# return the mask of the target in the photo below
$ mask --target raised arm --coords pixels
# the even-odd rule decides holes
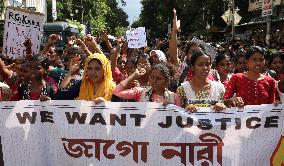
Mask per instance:
[[[53,34],[49,36],[48,41],[42,51],[42,54],[47,56],[47,54],[49,50],[53,45],[54,47],[54,45],[60,38],[60,36],[56,34]]]
[[[77,39],[75,42],[77,46],[79,46],[84,52],[87,56],[90,56],[92,53],[88,48],[84,42],[80,39]]]
[[[73,75],[77,72],[79,71],[80,67],[80,57],[76,56],[77,57],[74,57],[71,61],[69,65],[69,70],[67,74],[62,81],[60,85],[61,90],[62,89],[66,89],[69,85]]]
[[[75,44],[76,38],[75,36],[70,36],[72,37],[68,37],[68,41],[65,49],[64,50],[64,54],[67,54],[67,50],[73,46]]]
[[[142,92],[143,88],[136,87],[132,89],[128,89],[124,88],[126,87],[132,82],[138,78],[139,78],[145,74],[146,74],[146,70],[143,68],[139,69],[136,69],[136,71],[134,73],[124,80],[120,82],[121,83],[117,85],[113,92],[113,94],[119,97],[126,99],[137,99],[138,97]]]
[[[89,36],[84,37],[84,42],[88,49],[91,53],[98,53],[103,54],[103,53],[98,46],[97,41],[96,43],[96,38],[92,36],[88,35]],[[88,53],[87,55],[89,55]]]
[[[26,41],[22,44],[26,47],[26,55],[25,55],[27,59],[31,59],[32,55],[32,44],[31,39],[29,39],[25,40]]]
[[[121,38],[118,38],[117,40],[117,44],[116,48],[111,49],[114,51],[113,54],[112,53],[110,57],[111,63],[111,67],[113,71],[117,66],[117,62],[120,52],[123,42]]]
[[[4,62],[0,57],[0,74],[3,78],[4,80],[8,78],[12,75],[12,71],[7,69],[5,66]]]
[[[173,27],[171,33],[169,44],[169,52],[170,60],[172,64],[177,65],[179,64],[178,54],[177,41],[177,32],[180,27],[180,20],[177,20],[176,10],[174,8],[173,10],[173,15],[174,13],[173,22]]]
[[[108,33],[105,31],[103,31],[101,35],[103,42],[105,42],[109,51],[111,51],[113,47],[112,46],[112,45],[108,39]]]

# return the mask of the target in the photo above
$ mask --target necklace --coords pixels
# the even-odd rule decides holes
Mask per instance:
[[[210,93],[210,89],[211,85],[209,84],[207,84],[203,86],[199,87],[195,87],[191,81],[191,86],[193,91],[194,91],[196,99],[200,100],[203,99],[208,98]]]
[[[209,97],[210,92],[209,88],[208,90],[204,90],[203,92],[203,90],[197,91],[195,91],[195,97],[199,100],[204,99]]]

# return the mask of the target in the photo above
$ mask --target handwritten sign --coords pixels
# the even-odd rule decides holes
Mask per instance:
[[[195,113],[185,112],[181,107],[164,107],[157,103],[113,103],[109,102],[97,105],[89,101],[51,101],[45,102],[24,100],[16,102],[0,102],[0,134],[5,165],[19,165],[23,166],[38,165],[48,166],[53,165],[67,166],[88,165],[99,165],[103,166],[112,165],[120,166],[133,165],[174,165],[178,166],[209,165],[213,166],[228,165],[237,166],[241,165],[258,166],[274,164],[278,166],[284,162],[283,153],[284,118],[283,105],[276,107],[272,105],[248,106],[240,111],[234,107],[219,113],[200,111]]]
[[[44,15],[40,13],[33,12],[21,9],[16,8],[8,7],[6,11],[5,20],[5,27],[3,39],[3,54],[13,58],[16,58],[21,57],[26,55],[26,52],[25,47],[23,44],[26,39],[31,39],[32,43],[32,48],[33,54],[37,54],[39,52],[40,48],[41,35],[42,27],[44,20]]]
[[[131,29],[126,31],[126,36],[128,44],[128,47],[131,48],[141,48],[147,46],[146,34],[145,27],[137,27],[139,28]]]

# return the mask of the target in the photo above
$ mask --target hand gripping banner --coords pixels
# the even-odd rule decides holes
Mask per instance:
[[[228,166],[238,166],[242,165],[257,166],[280,166],[284,164],[284,147],[283,104],[276,107],[272,105],[248,106],[243,109],[230,108],[220,113],[207,112],[201,108],[198,113],[189,113],[178,107],[164,107],[156,103],[115,103],[109,102],[98,105],[87,101],[52,101],[44,102],[28,101],[0,102],[1,125],[0,130],[3,157],[5,166],[73,166],[84,165],[88,166],[97,165],[105,166],[112,165],[122,166],[129,165],[155,166],[159,165],[180,166],[190,165],[215,166],[221,165]]]

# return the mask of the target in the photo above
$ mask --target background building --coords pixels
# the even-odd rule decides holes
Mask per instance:
[[[6,7],[9,6],[20,7],[25,8],[29,10],[31,10],[42,13],[46,15],[47,13],[47,4],[46,0],[4,0],[4,4]],[[4,17],[5,13],[3,13],[0,18],[0,20],[4,20]]]
[[[271,16],[267,17],[262,17],[262,6],[263,0],[249,0],[248,14],[247,16],[249,17],[246,22],[236,26],[236,33],[239,38],[244,39],[249,39],[253,38],[262,42],[265,43],[268,33],[270,36],[270,41],[274,41],[280,43],[278,44],[284,43],[284,0],[273,0],[273,13]],[[270,31],[267,31],[267,27],[268,23],[266,22],[270,22],[271,28],[270,26]]]

